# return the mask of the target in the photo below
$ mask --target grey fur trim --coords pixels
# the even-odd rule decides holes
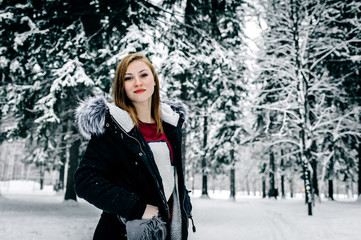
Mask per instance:
[[[97,96],[88,98],[80,103],[76,110],[76,121],[78,126],[79,132],[85,139],[90,139],[92,134],[98,136],[105,132],[105,117],[108,110],[110,113],[122,128],[127,132],[132,131],[130,130],[135,126],[131,118],[127,112],[117,107],[113,104],[108,102],[103,96]],[[187,114],[187,106],[180,102],[174,102],[167,100],[161,102],[161,116],[162,120],[174,126],[177,126],[180,117],[184,119]]]
[[[105,130],[104,126],[106,113],[108,109],[106,99],[102,96],[98,96],[96,97],[92,97],[80,102],[80,103],[76,110],[76,119],[79,131],[82,136],[87,139],[90,139],[93,134],[97,136],[103,134]]]

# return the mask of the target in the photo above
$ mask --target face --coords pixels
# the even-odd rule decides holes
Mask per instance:
[[[131,100],[134,105],[146,103],[151,104],[151,101],[154,90],[155,83],[153,74],[147,64],[140,60],[135,60],[134,62],[130,63],[127,69],[125,76],[124,86],[127,97]]]

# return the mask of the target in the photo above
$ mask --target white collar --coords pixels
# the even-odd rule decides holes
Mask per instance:
[[[124,110],[120,108],[113,103],[107,103],[107,105],[109,109],[109,111],[112,116],[117,122],[126,132],[130,132],[133,129],[134,125],[133,121],[129,114]],[[160,107],[161,111],[161,116],[160,116],[163,121],[168,123],[171,125],[176,127],[178,123],[180,115],[172,110],[172,109],[169,105],[165,103],[161,103]]]

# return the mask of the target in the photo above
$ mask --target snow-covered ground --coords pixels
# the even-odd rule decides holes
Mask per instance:
[[[361,239],[361,202],[335,202],[325,201],[316,205],[313,209],[313,216],[308,216],[306,207],[302,199],[295,200],[253,199],[239,199],[235,202],[224,200],[210,200],[197,198],[193,199],[194,211],[193,215],[196,221],[196,225],[199,230],[196,235],[191,235],[191,239],[211,239],[218,240],[230,239],[239,240],[243,239],[294,240],[302,239],[313,240],[352,240]]]
[[[238,196],[235,202],[223,199],[228,195],[224,192],[212,193],[213,199],[203,199],[198,197],[198,190],[192,198],[194,218],[198,233],[190,233],[190,240],[214,240],[273,239],[288,240],[297,239],[318,240],[323,239],[348,240],[361,239],[361,201],[338,201],[334,202],[326,201],[317,204],[313,209],[314,216],[307,216],[307,211],[302,199],[283,200],[265,199],[254,197]],[[37,190],[36,183],[20,182],[15,182],[5,184],[0,182],[0,189],[2,196],[0,200],[0,240],[13,240],[18,239],[33,240],[87,240],[91,238],[101,212],[91,205],[82,200],[77,203],[73,202],[64,202],[62,195],[55,193],[49,186],[42,191]]]

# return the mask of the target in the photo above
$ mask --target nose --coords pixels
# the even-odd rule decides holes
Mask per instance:
[[[134,81],[135,86],[139,86],[143,84],[142,83],[139,77],[137,75],[135,78],[135,83]]]

